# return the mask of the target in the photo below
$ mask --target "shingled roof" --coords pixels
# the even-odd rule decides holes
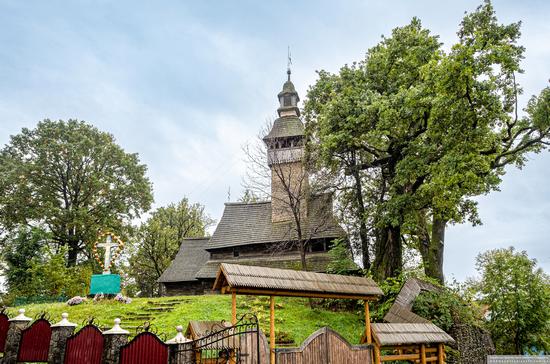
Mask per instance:
[[[275,120],[271,129],[267,136],[262,139],[267,140],[278,138],[297,136],[304,136],[304,126],[299,117],[295,116],[284,116]]]
[[[404,284],[390,309],[385,316],[384,320],[391,323],[429,323],[430,321],[412,312],[412,306],[417,296],[423,291],[438,291],[441,289],[430,283],[416,278],[410,278]]]
[[[381,346],[391,346],[412,344],[453,343],[455,342],[453,338],[438,327],[432,323],[373,323],[371,326],[373,337],[376,343]]]
[[[196,281],[196,274],[204,265],[208,260],[210,255],[204,248],[209,239],[208,237],[204,238],[190,238],[184,239],[176,256],[169,267],[162,274],[158,281],[163,283],[172,282]]]
[[[288,255],[276,255],[264,257],[256,257],[249,259],[238,258],[235,262],[236,264],[274,268],[287,269],[301,269],[301,263],[299,254],[296,251],[296,254]],[[309,271],[316,272],[325,272],[331,261],[330,255],[325,252],[321,252],[317,253],[308,253],[306,256],[306,260]],[[200,269],[196,275],[196,278],[203,279],[215,279],[221,263],[232,263],[227,260],[210,260]],[[351,270],[356,267],[350,267]]]
[[[338,298],[371,299],[383,295],[382,291],[372,279],[365,277],[346,276],[342,275],[318,273],[284,269],[268,268],[264,267],[222,263],[213,288],[224,292],[225,287],[228,287],[229,292],[234,291],[238,293],[253,294],[265,294],[283,296],[294,296],[328,298]]]
[[[206,247],[207,250],[263,243],[282,242],[292,240],[293,236],[292,223],[272,223],[271,202],[246,203],[226,203],[223,215]],[[308,204],[308,218],[303,227],[304,231],[313,238],[336,238],[345,236],[345,232],[338,224],[332,215],[332,211],[327,211],[327,206],[331,207],[329,195],[316,195]]]

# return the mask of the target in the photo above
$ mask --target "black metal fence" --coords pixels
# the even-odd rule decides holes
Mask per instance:
[[[172,353],[178,357],[178,363],[193,364],[223,364],[227,363],[244,364],[259,364],[263,361],[260,348],[260,331],[257,317],[252,314],[246,314],[235,325],[228,327],[222,324],[218,327],[213,327],[211,332],[194,341],[182,344],[179,349]]]

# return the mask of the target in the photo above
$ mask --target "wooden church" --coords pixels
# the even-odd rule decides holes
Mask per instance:
[[[267,147],[267,162],[271,170],[271,200],[263,202],[241,203],[226,203],[222,218],[211,237],[184,240],[176,257],[159,279],[160,290],[163,295],[205,294],[211,291],[220,263],[230,263],[292,269],[301,269],[305,262],[308,271],[325,272],[330,259],[328,252],[334,240],[345,237],[345,233],[334,218],[332,198],[330,194],[314,194],[310,192],[309,179],[303,164],[305,133],[298,106],[299,97],[290,79],[291,71],[287,70],[288,78],[278,96],[280,106],[277,111],[279,116],[274,122],[272,128],[264,140]]]

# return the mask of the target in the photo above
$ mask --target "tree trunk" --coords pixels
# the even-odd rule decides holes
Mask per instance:
[[[373,271],[376,278],[381,281],[389,277],[395,277],[399,275],[402,270],[402,255],[401,232],[400,226],[390,226],[382,228],[376,242],[375,253],[375,259],[373,263]]]
[[[365,209],[362,189],[360,175],[358,170],[354,170],[353,176],[355,180],[355,192],[357,204],[357,208],[359,223],[360,221],[359,235],[361,243],[362,258],[363,268],[370,271],[371,265],[370,261],[369,246],[368,232],[365,220]]]
[[[425,274],[429,277],[436,279],[439,283],[444,284],[443,264],[444,256],[444,246],[446,222],[445,220],[433,217],[431,231],[431,236],[427,237],[421,238],[420,252],[423,260]]]
[[[303,271],[307,271],[307,265],[306,256],[305,245],[304,243],[300,238],[299,243],[300,256],[302,268]]]
[[[76,265],[79,251],[79,243],[78,238],[71,229],[69,232],[67,246],[68,244],[68,252],[67,267],[71,267]]]

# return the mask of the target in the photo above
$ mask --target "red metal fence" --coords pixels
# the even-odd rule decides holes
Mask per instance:
[[[168,346],[155,335],[148,332],[143,332],[138,335],[129,343],[121,348],[120,357],[120,364],[166,364],[168,361]]]
[[[42,318],[37,320],[29,327],[23,330],[20,343],[17,361],[20,362],[47,362],[48,358],[48,354],[52,330],[51,332],[50,323],[45,319]]]
[[[91,324],[84,327],[77,333],[69,338],[67,341],[64,364],[101,364],[102,355],[104,346],[104,338],[100,330],[94,325]]]
[[[9,319],[7,315],[2,312],[0,312],[0,353],[3,353],[5,349],[5,344],[9,327]]]

